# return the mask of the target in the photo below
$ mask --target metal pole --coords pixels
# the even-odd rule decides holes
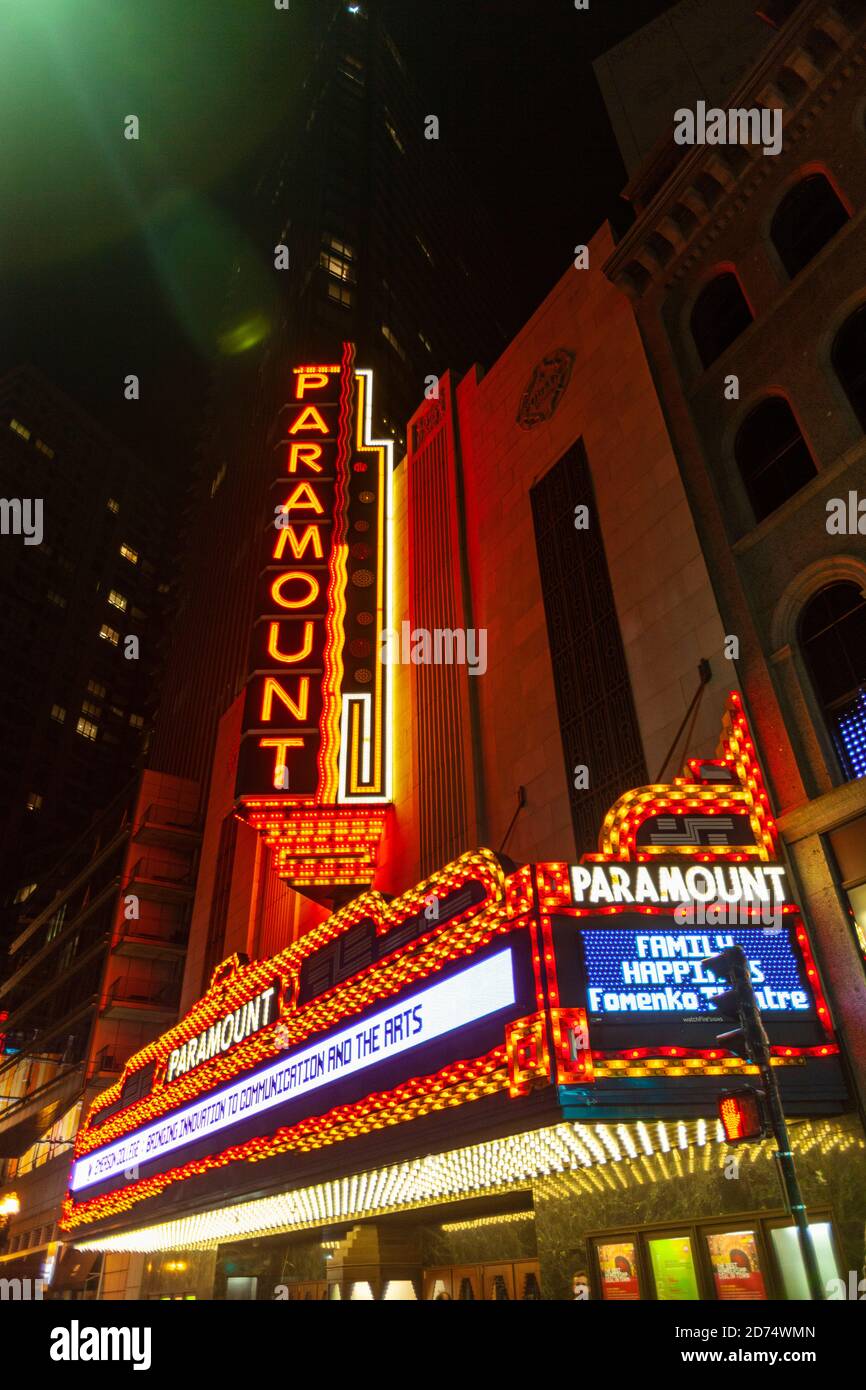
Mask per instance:
[[[794,1219],[812,1301],[823,1301],[825,1297],[805,1204],[802,1196],[777,1081],[767,1056],[763,1056],[759,1064],[769,1116],[778,1148],[775,1157],[786,1206]]]

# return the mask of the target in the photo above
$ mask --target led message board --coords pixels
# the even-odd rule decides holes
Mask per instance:
[[[181,1110],[75,1162],[69,1188],[75,1194],[120,1170],[179,1150],[308,1093],[327,1088],[344,1079],[513,1006],[516,1002],[512,951],[507,948],[435,984],[401,998],[399,1002],[302,1049]]]
[[[730,696],[722,759],[690,761],[686,775],[667,785],[632,790],[622,796],[605,819],[598,851],[567,870],[568,892],[557,900],[573,910],[551,922],[561,1000],[586,1012],[589,1048],[597,1065],[622,1064],[624,1073],[637,1075],[673,1056],[701,1064],[730,1059],[727,1049],[714,1045],[725,1026],[711,1001],[729,987],[701,962],[735,944],[744,948],[766,1028],[778,1059],[826,1054],[835,1048],[805,930],[790,895],[774,824],[739,696]]]
[[[277,873],[297,887],[370,884],[391,793],[391,669],[379,660],[379,634],[390,627],[392,445],[371,436],[372,374],[355,367],[355,349],[346,343],[339,363],[295,367],[275,453],[277,472],[272,489],[258,593],[236,784],[238,809],[276,851]]]

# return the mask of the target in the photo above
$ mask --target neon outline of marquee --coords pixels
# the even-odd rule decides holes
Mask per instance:
[[[77,1203],[67,1193],[60,1225],[66,1230],[128,1210],[173,1183],[236,1161],[252,1161],[295,1150],[308,1151],[504,1090],[517,1097],[539,1082],[562,1085],[591,1082],[595,1075],[747,1075],[756,1070],[722,1048],[644,1047],[571,1056],[570,1030],[586,1030],[585,1011],[559,1007],[550,911],[562,916],[611,915],[627,910],[648,915],[670,913],[666,907],[620,905],[583,909],[573,906],[568,863],[527,864],[508,876],[490,850],[467,854],[388,904],[377,892],[366,892],[274,958],[238,967],[226,978],[218,966],[210,991],[177,1026],[132,1057],[120,1079],[92,1103],[86,1125],[120,1097],[124,1078],[155,1060],[165,1061],[175,1047],[201,1033],[221,1010],[243,1003],[267,981],[282,979],[282,1000],[296,999],[302,962],[365,918],[373,917],[378,936],[426,907],[431,893],[441,896],[471,878],[483,882],[489,898],[332,987],[303,1007],[303,1022],[319,1012],[318,1026],[275,1046],[275,1030],[287,1028],[292,1015],[278,1017],[271,1026],[222,1054],[160,1089],[158,1071],[151,1094],[114,1115],[99,1129],[81,1127],[74,1150],[76,1159],[207,1093],[283,1050],[427,979],[445,964],[472,955],[499,935],[525,927],[532,935],[537,1013],[506,1025],[505,1041],[486,1055],[446,1066],[433,1076],[413,1078],[386,1093],[371,1093],[362,1100],[166,1171],[108,1194]],[[772,1046],[774,1065],[799,1065],[804,1059],[839,1053],[803,922],[798,917],[796,934],[826,1041],[811,1047]],[[764,792],[738,695],[732,694],[729,713],[736,716],[733,737],[749,759],[735,765]],[[584,861],[622,861],[621,854],[584,855]],[[706,850],[705,860],[743,858],[738,850],[719,855]],[[675,857],[694,850],[667,846],[667,853]],[[549,1020],[553,1049],[548,1048],[545,1020]],[[675,778],[673,785],[696,785]],[[799,913],[793,903],[784,910]]]

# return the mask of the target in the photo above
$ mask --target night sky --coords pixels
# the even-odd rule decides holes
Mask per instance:
[[[268,0],[54,0],[5,0],[0,68],[0,116],[6,136],[0,183],[4,211],[0,238],[0,370],[30,360],[156,467],[185,471],[199,431],[213,332],[227,267],[244,232],[244,205],[250,178],[285,114],[293,84],[303,75],[306,25],[317,0],[292,0],[290,13],[276,12]],[[576,12],[572,0],[383,0],[394,37],[418,78],[428,112],[435,112],[490,215],[509,269],[508,293],[499,300],[500,320],[511,337],[567,266],[574,243],[587,239],[615,205],[625,177],[592,69],[592,59],[671,6],[672,0],[592,0],[590,12]],[[142,378],[142,401],[124,403],[120,381],[130,371]],[[142,119],[142,139],[136,143],[122,139],[122,118],[132,111]]]

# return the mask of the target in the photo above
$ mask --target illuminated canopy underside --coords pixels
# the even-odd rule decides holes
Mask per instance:
[[[120,1252],[150,1252],[214,1248],[224,1242],[307,1230],[470,1198],[508,1193],[517,1185],[558,1174],[570,1175],[569,1195],[574,1195],[575,1178],[599,1192],[668,1181],[721,1166],[732,1156],[716,1118],[673,1122],[601,1124],[563,1123],[259,1199],[236,1204],[159,1224],[77,1242],[77,1250]],[[798,1152],[816,1148],[821,1152],[865,1143],[841,1132],[829,1121],[807,1121],[797,1125]],[[771,1160],[774,1140],[750,1145],[740,1161]]]

